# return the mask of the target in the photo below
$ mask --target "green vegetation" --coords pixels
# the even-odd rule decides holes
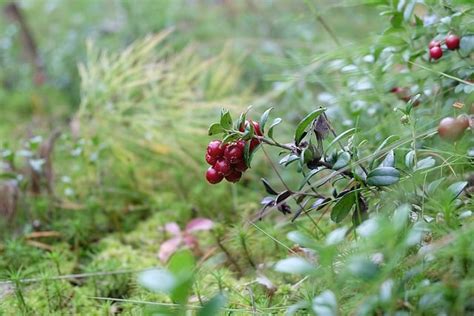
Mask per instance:
[[[474,9],[468,0],[441,1],[184,1],[92,1],[18,0],[1,2],[5,19],[0,20],[0,101],[3,106],[0,138],[0,315],[124,314],[139,315],[376,315],[468,315],[474,313],[474,136]]]

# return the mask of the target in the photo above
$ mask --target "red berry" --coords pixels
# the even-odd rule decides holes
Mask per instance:
[[[395,87],[391,89],[390,92],[397,94],[402,93],[404,90],[402,88],[398,87]]]
[[[209,167],[206,173],[206,178],[208,182],[212,184],[216,184],[222,181],[224,176],[216,171],[213,167]]]
[[[260,140],[259,140],[255,138],[253,138],[250,143],[250,151],[252,151],[260,144]]]
[[[244,132],[246,126],[247,127],[250,123],[252,124],[254,129],[254,133],[259,136],[263,136],[262,132],[261,134],[260,124],[257,122],[251,120],[247,120],[246,122],[245,120],[245,128],[244,126],[240,126],[239,131]]]
[[[248,168],[245,163],[244,161],[241,161],[237,163],[233,165],[232,164],[232,168],[236,170],[237,171],[241,172],[245,172]]]
[[[468,116],[466,115],[459,115],[456,120],[457,120],[460,125],[466,129],[470,126],[470,120]]]
[[[229,175],[225,176],[225,179],[230,182],[234,183],[239,181],[241,178],[242,174],[243,173],[236,170],[233,170]]]
[[[440,47],[441,45],[441,43],[439,41],[433,40],[429,43],[429,49],[433,48],[434,47]]]
[[[213,156],[212,156],[208,153],[206,153],[205,158],[207,163],[212,166],[213,165],[217,162],[217,158]]]
[[[224,152],[224,146],[222,146],[222,142],[218,140],[215,140],[210,142],[207,148],[207,153],[211,156],[217,158],[222,157],[222,156]]]
[[[239,141],[239,142],[228,145],[224,152],[224,158],[229,162],[232,164],[238,163],[238,162],[243,160],[244,149],[245,143],[244,141]]]
[[[448,36],[446,39],[446,46],[451,50],[455,50],[459,48],[460,44],[460,38],[456,35],[450,34],[452,35],[448,35]]]
[[[261,133],[260,125],[259,123],[254,121],[250,121],[252,124],[253,125],[255,134],[259,136],[263,136],[262,131]]]
[[[443,53],[441,47],[435,46],[429,50],[430,55],[430,59],[431,58],[436,60],[442,57]]]
[[[231,166],[227,161],[223,159],[220,159],[215,163],[214,168],[217,172],[225,176],[226,175],[227,175],[232,172],[231,167]]]
[[[458,118],[456,119],[452,117],[446,117],[440,121],[438,128],[438,133],[441,138],[448,141],[454,141],[458,140],[462,137],[464,132],[467,128],[469,124],[464,118]]]

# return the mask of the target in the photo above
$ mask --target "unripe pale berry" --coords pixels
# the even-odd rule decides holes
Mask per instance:
[[[466,122],[462,119],[456,119],[452,117],[446,117],[440,121],[438,128],[438,133],[441,138],[448,141],[457,141],[462,137],[464,132],[470,123],[468,121],[466,127]]]

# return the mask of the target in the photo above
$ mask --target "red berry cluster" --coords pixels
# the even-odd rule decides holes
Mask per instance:
[[[429,44],[428,49],[429,47],[429,50],[430,58],[436,60],[442,57],[443,55],[443,50],[441,46],[442,42],[434,40],[432,40]],[[460,37],[456,35],[452,34],[451,34],[446,37],[445,41],[446,47],[450,50],[455,50],[459,49],[460,45]]]
[[[234,183],[240,180],[243,172],[245,172],[248,168],[244,160],[244,153],[246,141],[242,140],[226,144],[224,144],[219,140],[214,140],[209,143],[205,157],[208,164],[211,165],[206,172],[206,178],[209,183],[214,184],[221,182],[224,178],[228,181]],[[249,121],[253,126],[255,134],[259,136],[262,136],[259,124],[257,122]],[[257,138],[250,139],[250,146],[249,150],[253,151],[260,142]],[[241,127],[240,131],[244,131],[244,127]],[[245,124],[249,124],[248,120]]]

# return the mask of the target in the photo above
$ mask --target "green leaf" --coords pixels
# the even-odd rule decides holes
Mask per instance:
[[[366,173],[363,169],[363,168],[358,165],[355,165],[352,170],[353,173],[355,178],[360,181],[365,182],[367,178],[367,174]]]
[[[223,143],[229,143],[234,141],[240,138],[240,135],[235,133],[231,134],[230,134],[225,137],[224,136]]]
[[[405,21],[409,21],[413,13],[415,5],[416,5],[416,1],[412,0],[406,5],[403,15],[403,17]]]
[[[171,294],[171,299],[175,302],[182,304],[186,302],[192,288],[194,270],[195,266],[195,260],[193,254],[188,250],[183,250],[185,251],[176,252],[170,259],[168,266],[169,271],[173,273],[173,274],[177,280],[177,285],[173,290]]]
[[[391,135],[385,139],[382,143],[375,151],[372,156],[373,157],[370,162],[369,166],[371,167],[372,169],[375,161],[378,157],[383,148],[393,139],[397,141],[400,137],[396,135]]]
[[[405,166],[411,169],[413,166],[414,165],[414,161],[415,151],[412,150],[408,152],[405,157]]]
[[[308,182],[311,178],[319,172],[323,170],[322,168],[318,169],[315,169],[311,170],[302,182],[299,187],[299,190],[301,190]]]
[[[392,150],[388,152],[385,158],[382,162],[380,166],[381,167],[393,167],[395,162],[394,151]]]
[[[268,193],[272,195],[278,195],[278,192],[272,188],[268,181],[266,179],[262,178],[261,180],[267,192]]]
[[[231,129],[232,125],[232,119],[231,115],[228,110],[222,110],[221,114],[220,125],[225,129]]]
[[[448,187],[448,191],[451,193],[453,200],[458,197],[467,185],[469,183],[466,181],[460,181],[462,182],[457,182],[452,184]]]
[[[369,259],[364,257],[355,257],[349,262],[348,267],[349,271],[353,273],[356,276],[364,280],[370,280],[376,277],[379,271],[379,267],[373,262]]]
[[[167,293],[167,294],[171,293],[176,286],[177,285],[177,281],[173,274],[163,269],[152,269],[141,272],[138,276],[138,283],[147,289],[154,292],[159,293]]]
[[[244,152],[244,162],[247,167],[250,168],[250,141],[248,141],[245,143]]]
[[[222,127],[220,123],[214,123],[209,127],[208,134],[210,136],[222,133],[225,131],[223,127]]]
[[[279,194],[278,195],[275,202],[276,202],[277,205],[281,203],[291,196],[293,193],[293,192],[289,190],[285,190]]]
[[[330,148],[337,143],[342,139],[346,137],[350,136],[356,132],[356,130],[355,128],[351,128],[338,135],[326,148],[326,152],[328,152],[329,148]]]
[[[463,55],[467,55],[474,51],[474,35],[465,35],[461,37],[460,44],[460,51]]]
[[[272,139],[273,139],[273,131],[274,127],[281,123],[282,121],[282,119],[280,118],[275,118],[269,128],[268,132],[268,136]]]
[[[433,157],[429,156],[429,157],[423,159],[417,162],[416,166],[415,166],[414,170],[421,170],[430,168],[434,166],[436,162]]]
[[[242,112],[244,113],[241,113],[238,120],[235,125],[235,129],[238,130],[242,129],[241,128],[241,127],[245,127],[246,116],[247,112]]]
[[[299,160],[301,158],[298,155],[294,154],[290,154],[285,156],[279,161],[279,164],[286,166],[287,166],[292,163]]]
[[[227,301],[225,296],[221,294],[218,294],[204,304],[197,314],[199,316],[210,316],[219,315],[220,310],[225,307],[226,301]]]
[[[295,143],[297,146],[300,142],[302,138],[307,127],[322,113],[327,109],[324,108],[320,108],[316,110],[307,115],[306,117],[301,120],[297,126],[294,139],[295,139]]]
[[[269,108],[269,109],[265,111],[262,115],[260,119],[259,126],[260,124],[260,129],[263,135],[264,133],[264,129],[270,113],[273,108]]]
[[[378,167],[370,172],[367,177],[367,184],[374,186],[388,186],[394,184],[398,182],[400,178],[400,172],[396,169],[392,167]]]
[[[292,231],[287,234],[287,238],[291,241],[303,247],[310,248],[311,248],[315,247],[315,243],[313,239],[310,237],[304,234],[299,231]]]
[[[331,219],[332,220],[336,223],[338,223],[342,221],[349,213],[355,204],[356,200],[356,195],[354,191],[351,191],[342,196],[334,205],[330,215]]]
[[[334,165],[333,164],[333,169],[338,170],[347,166],[351,158],[350,154],[349,153],[344,151],[339,154],[337,159]]]
[[[398,12],[394,14],[390,20],[390,21],[392,28],[397,29],[401,27],[403,20],[403,15],[400,13]]]
[[[290,257],[285,259],[284,259],[277,262],[275,266],[275,270],[279,272],[294,274],[308,274],[314,271],[315,267],[307,261],[305,259],[298,257]]]

